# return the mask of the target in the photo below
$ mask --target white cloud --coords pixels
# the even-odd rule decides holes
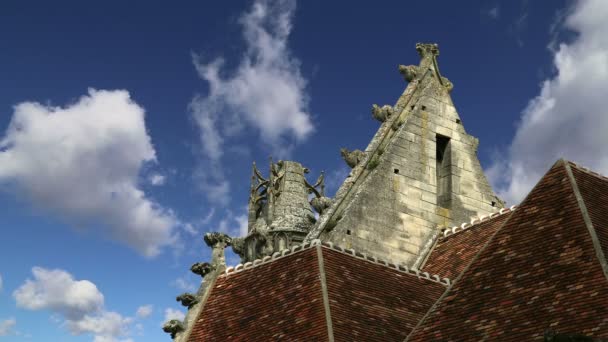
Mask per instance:
[[[195,291],[196,289],[196,285],[192,279],[189,279],[189,275],[185,277],[179,277],[172,281],[170,285],[171,285],[182,291],[191,293]]]
[[[79,226],[96,226],[101,222],[106,234],[136,249],[148,257],[159,253],[160,247],[171,244],[175,238],[171,231],[178,223],[173,214],[148,198],[137,186],[137,181],[142,164],[156,161],[155,151],[146,130],[144,119],[144,109],[134,102],[126,90],[106,91],[89,89],[88,95],[65,107],[52,107],[33,102],[24,102],[15,106],[13,116],[5,135],[0,141],[0,183],[16,185],[18,193],[23,193],[37,206],[53,213]]]
[[[165,309],[165,316],[164,320],[161,324],[162,326],[166,322],[170,320],[176,319],[177,320],[183,321],[185,317],[185,315],[182,311],[170,308],[166,308],[168,309]]]
[[[151,315],[153,311],[153,306],[151,305],[145,305],[139,307],[136,312],[136,316],[140,318],[145,318]]]
[[[559,48],[552,51],[556,75],[544,81],[539,95],[530,101],[523,113],[514,138],[504,159],[497,159],[488,172],[490,179],[499,190],[499,194],[512,204],[519,202],[539,179],[557,159],[561,157],[578,162],[602,173],[608,173],[608,134],[608,110],[605,103],[605,95],[608,84],[608,23],[605,19],[608,15],[608,2],[601,0],[577,1],[565,20],[565,29],[571,30],[579,34],[570,43],[550,44]]]
[[[49,310],[56,321],[63,322],[70,332],[75,335],[90,333],[94,335],[95,341],[119,341],[118,338],[128,334],[129,325],[133,322],[132,318],[124,317],[118,313],[104,310],[104,297],[95,284],[87,280],[75,280],[71,274],[63,270],[56,269],[52,270],[36,267],[31,270],[35,279],[27,279],[24,284],[12,292],[18,306],[30,310]]]
[[[221,172],[220,160],[227,142],[246,128],[259,135],[260,140],[271,148],[276,155],[283,156],[289,153],[294,144],[307,138],[314,130],[310,113],[308,111],[308,96],[305,89],[307,82],[301,74],[299,61],[291,55],[287,45],[295,9],[295,0],[274,1],[258,0],[253,5],[250,11],[242,16],[239,21],[243,28],[246,50],[237,69],[225,77],[224,62],[222,57],[206,64],[198,55],[193,58],[199,76],[209,84],[209,93],[205,96],[195,96],[190,105],[192,115],[200,130],[200,137],[204,152],[204,157],[213,168],[219,169],[219,173],[207,170],[210,174],[203,180],[210,184],[220,184],[210,192],[215,200],[227,193],[222,191],[228,187],[225,178]]]
[[[495,5],[488,10],[487,10],[486,14],[492,19],[498,19],[500,15],[500,8],[498,4]]]
[[[38,267],[33,267],[32,272],[35,278],[32,280],[28,279],[24,284],[12,293],[17,303],[17,306],[32,310],[50,310],[61,314],[69,318],[78,318],[83,316],[84,314],[100,310],[103,305],[104,297],[94,284],[87,280],[82,280],[76,281],[68,272],[56,269],[50,270]]]
[[[150,183],[151,184],[155,186],[165,185],[166,177],[160,174],[156,173],[155,174],[151,174],[148,179]]]
[[[0,336],[4,336],[9,335],[16,324],[16,319],[12,318],[11,318],[1,321],[0,322]]]

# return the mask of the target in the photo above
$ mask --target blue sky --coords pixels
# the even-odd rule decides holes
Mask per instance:
[[[397,64],[418,64],[415,42],[437,42],[440,48],[439,67],[454,85],[452,96],[467,131],[480,139],[478,156],[496,190],[510,205],[518,202],[556,159],[562,156],[608,174],[608,155],[605,151],[608,120],[604,103],[608,80],[608,5],[602,1],[559,1],[375,2],[373,6],[359,6],[346,2],[256,0],[208,3],[185,1],[174,4],[141,1],[65,2],[61,3],[10,1],[0,4],[0,208],[0,341],[169,341],[159,327],[166,318],[185,312],[173,298],[184,291],[195,291],[200,280],[187,270],[193,262],[209,260],[209,251],[202,241],[202,233],[218,229],[234,235],[243,234],[251,164],[254,160],[265,169],[270,157],[298,160],[311,170],[311,179],[324,169],[331,195],[347,173],[338,148],[365,148],[379,124],[370,115],[371,104],[393,104],[407,84],[398,73]]]

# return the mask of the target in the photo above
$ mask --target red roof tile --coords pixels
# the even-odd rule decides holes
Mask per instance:
[[[417,276],[414,272],[369,260],[362,256],[336,250],[329,247],[313,246],[277,259],[264,262],[256,266],[221,275],[217,280],[193,327],[188,341],[262,341],[282,339],[292,341],[328,341],[329,337],[324,304],[322,280],[326,281],[329,309],[335,341],[402,341],[447,288],[445,283],[431,279],[428,274]],[[319,268],[320,261],[324,265],[323,270]],[[321,250],[322,260],[317,256]]]
[[[593,244],[578,203],[564,162],[560,161],[548,172],[509,219],[497,232],[455,282],[450,290],[411,335],[409,341],[491,340],[522,341],[542,339],[543,332],[549,328],[559,332],[575,332],[594,337],[608,337],[608,283],[596,256]]]
[[[470,262],[474,256],[496,231],[511,215],[511,210],[509,212],[493,217],[464,230],[445,237],[440,237],[423,267],[424,271],[452,279],[456,278]]]
[[[329,249],[323,248],[323,253],[334,336],[336,341],[402,341],[446,289],[445,285],[421,278],[378,264],[366,261]]]

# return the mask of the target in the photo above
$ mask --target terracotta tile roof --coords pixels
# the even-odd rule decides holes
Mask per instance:
[[[571,163],[573,174],[580,191],[583,198],[595,231],[597,235],[605,258],[608,256],[608,178],[592,172],[575,164]]]
[[[406,273],[397,271],[393,268],[361,260],[334,250],[323,248],[323,254],[335,341],[402,341],[406,337],[432,305],[446,289],[445,285],[416,277]]]
[[[569,165],[559,160],[535,187],[520,206],[496,233],[456,280],[449,291],[444,295],[415,329],[407,341],[494,340],[525,341],[542,339],[543,332],[549,328],[559,332],[575,332],[594,337],[608,337],[608,284],[595,251],[594,245],[574,189],[573,180],[568,174]]]
[[[328,331],[332,330],[335,341],[402,341],[422,317],[446,290],[449,280],[400,266],[391,265],[381,260],[328,244],[316,244],[294,248],[254,262],[232,268],[218,278],[192,329],[188,341],[264,341],[271,340],[308,341],[329,341]],[[327,312],[324,305],[324,285],[326,289]],[[331,324],[328,328],[328,316]]]
[[[422,269],[430,273],[440,275],[452,279],[456,278],[470,262],[474,256],[496,231],[511,216],[512,210],[508,210],[502,214],[497,213],[481,219],[475,220],[473,225],[460,227],[453,227],[458,229],[447,230],[439,238]]]

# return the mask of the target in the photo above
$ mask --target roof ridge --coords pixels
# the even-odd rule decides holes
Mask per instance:
[[[439,239],[442,240],[454,235],[457,233],[474,227],[481,223],[505,214],[510,213],[517,209],[518,205],[514,205],[508,208],[503,208],[496,212],[488,215],[484,215],[475,217],[469,222],[462,223],[460,226],[454,226],[451,228],[446,228],[440,236]]]
[[[236,273],[259,266],[260,265],[269,263],[295,253],[311,249],[316,246],[321,246],[330,249],[370,262],[390,268],[406,274],[417,276],[420,279],[424,279],[438,283],[448,287],[452,281],[448,278],[443,278],[436,274],[430,274],[419,269],[393,263],[364,253],[358,252],[353,249],[346,249],[336,245],[331,242],[322,242],[318,238],[309,243],[305,243],[301,245],[297,245],[279,252],[275,252],[272,256],[266,256],[260,259],[255,259],[254,261],[234,266],[227,267],[223,274],[227,275]]]
[[[587,167],[572,161],[566,161],[569,163],[573,166],[579,170],[591,175],[601,178],[603,180],[604,180],[608,181],[608,176],[602,174]]]

